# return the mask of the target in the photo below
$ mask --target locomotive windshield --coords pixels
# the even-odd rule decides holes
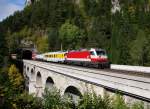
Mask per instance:
[[[97,55],[101,56],[102,55],[106,55],[106,52],[104,51],[96,51]]]

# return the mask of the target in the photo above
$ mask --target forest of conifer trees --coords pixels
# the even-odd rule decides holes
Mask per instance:
[[[32,41],[39,53],[50,51],[60,50],[62,45],[63,50],[71,49],[88,48],[101,48],[106,49],[110,59],[112,63],[117,64],[126,64],[131,65],[150,66],[150,22],[150,0],[119,0],[120,10],[113,13],[111,12],[112,4],[110,0],[80,0],[80,2],[76,2],[76,0],[41,0],[30,5],[25,7],[24,10],[15,12],[14,14],[8,17],[0,23],[0,32],[1,30],[0,39],[0,62],[4,61],[3,60],[3,56],[9,53],[13,53],[17,47],[22,47],[21,40]]]

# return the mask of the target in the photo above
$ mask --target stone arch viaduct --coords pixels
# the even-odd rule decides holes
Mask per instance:
[[[30,60],[23,60],[24,66],[23,64],[23,69],[24,75],[26,78],[29,93],[32,94],[32,93],[36,95],[37,96],[42,97],[45,88],[52,89],[55,87],[60,90],[61,94],[62,95],[66,94],[70,94],[74,97],[73,99],[77,97],[81,97],[86,91],[90,92],[94,91],[94,92],[103,96],[104,92],[106,91],[112,94],[117,91],[121,92],[124,96],[125,100],[129,101],[134,98],[134,99],[138,99],[146,101],[150,101],[150,80],[149,78],[134,76],[128,75],[109,72],[102,70],[92,69],[83,67],[75,66],[70,66],[61,64],[42,62]]]
[[[84,81],[80,79],[70,75],[59,73],[61,72],[54,71],[50,69],[46,68],[49,67],[49,68],[52,66],[42,67],[42,65],[37,64],[39,65],[32,64],[35,62],[30,63],[30,61],[25,61],[24,64],[23,68],[24,72],[24,76],[28,79],[28,90],[30,94],[35,94],[37,96],[41,97],[43,92],[45,88],[52,89],[54,87],[55,87],[60,90],[62,96],[63,95],[66,93],[70,93],[73,94],[77,96],[81,96],[87,91],[94,91],[100,94],[103,94],[104,92],[104,88],[98,86],[84,80]],[[65,72],[65,71],[66,70],[62,71]]]

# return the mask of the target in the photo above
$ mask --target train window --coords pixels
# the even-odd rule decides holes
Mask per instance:
[[[90,51],[91,56],[92,55],[95,55],[94,51]]]
[[[96,51],[97,55],[106,55],[105,51]]]

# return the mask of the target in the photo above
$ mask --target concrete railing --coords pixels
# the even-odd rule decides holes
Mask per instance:
[[[150,73],[150,67],[136,66],[122,65],[111,64],[111,69],[121,70],[130,71],[141,72],[146,73]]]

